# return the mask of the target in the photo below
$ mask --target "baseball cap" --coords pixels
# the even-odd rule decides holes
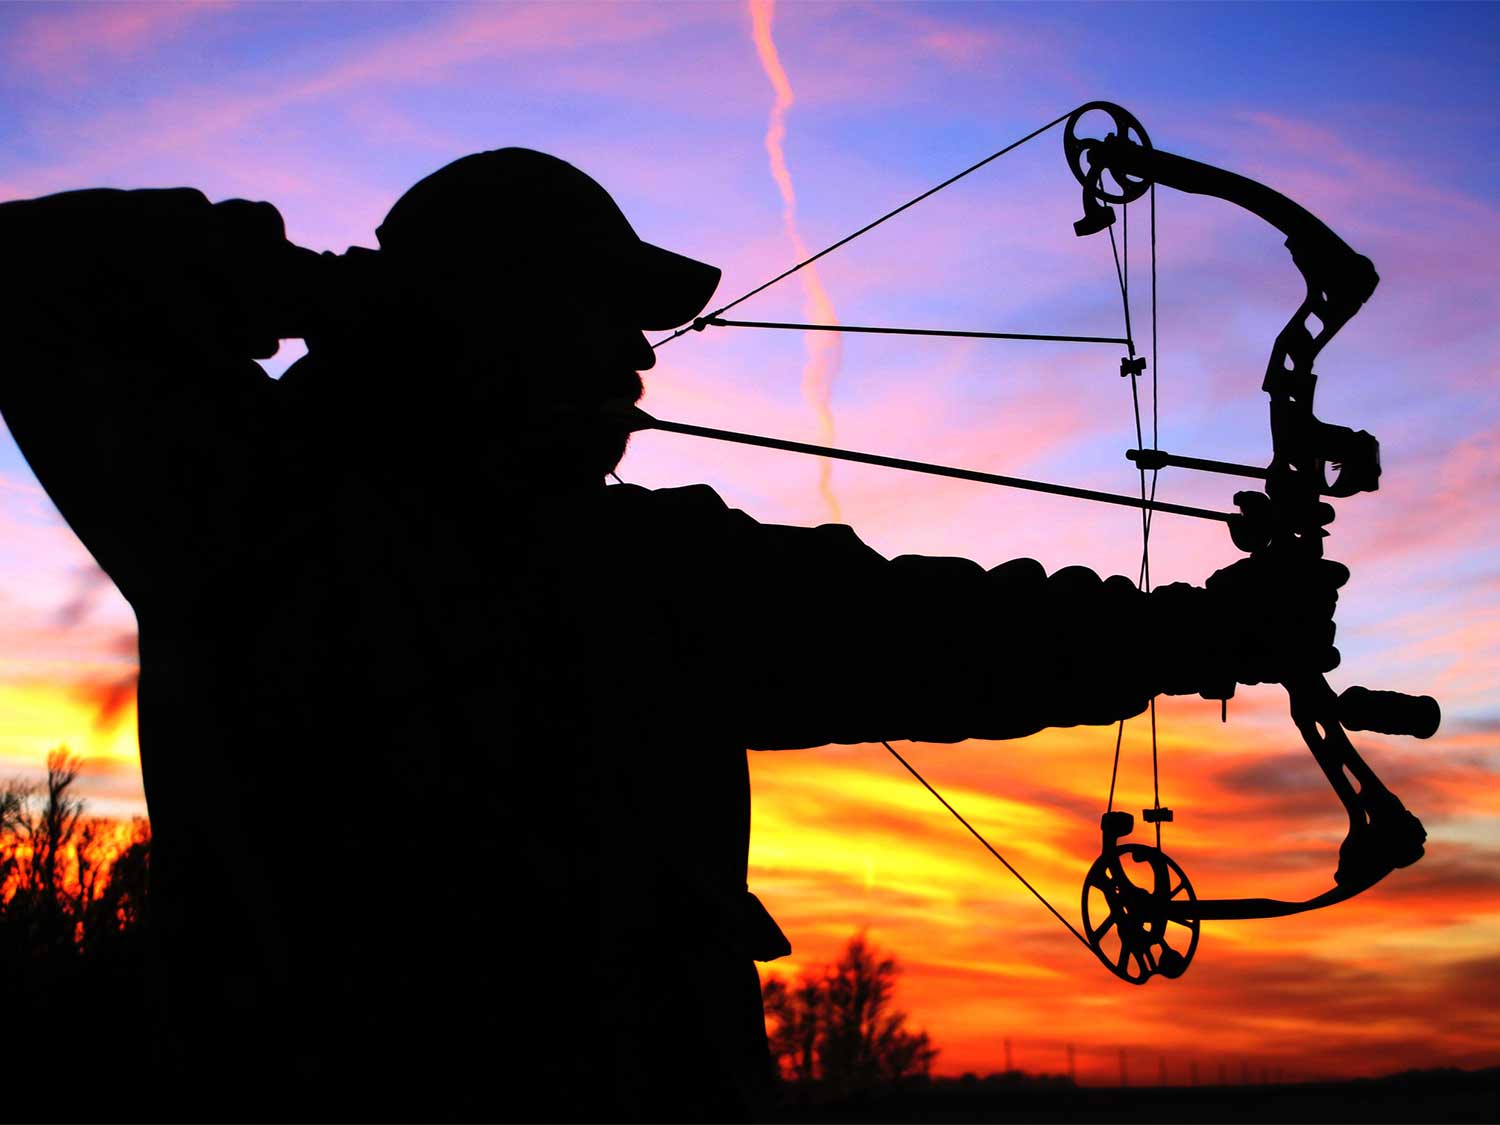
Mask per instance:
[[[706,307],[721,277],[719,268],[640,240],[609,192],[574,165],[548,154],[516,146],[469,154],[450,163],[417,182],[398,199],[376,231],[382,251],[426,261],[472,257],[493,240],[515,254],[543,259],[564,274],[591,271],[599,275],[642,330],[666,330],[690,321]]]

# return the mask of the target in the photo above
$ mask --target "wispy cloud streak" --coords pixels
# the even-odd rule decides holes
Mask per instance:
[[[798,227],[795,189],[785,155],[786,116],[795,99],[790,81],[782,64],[771,32],[776,0],[748,0],[756,52],[775,93],[765,137],[771,173],[783,201],[783,223],[797,259],[804,260],[811,255]],[[835,431],[831,401],[832,389],[840,367],[842,347],[838,333],[807,333],[808,358],[801,381],[804,398],[817,414],[820,441],[826,445],[834,445]],[[804,288],[807,313],[812,323],[837,323],[836,311],[815,265],[807,265],[799,273]],[[819,461],[819,489],[833,521],[842,522],[840,507],[832,485],[832,463],[825,459]]]

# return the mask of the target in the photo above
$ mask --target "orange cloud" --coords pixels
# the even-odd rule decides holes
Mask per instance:
[[[1198,956],[1185,978],[1134,989],[1118,983],[877,746],[752,756],[755,808],[751,883],[790,934],[796,955],[767,969],[782,974],[830,961],[853,930],[864,927],[907,965],[899,1001],[944,1049],[939,1072],[998,1071],[1005,1039],[1013,1040],[1019,1066],[1064,1073],[1071,1043],[1080,1080],[1116,1081],[1121,1047],[1137,1080],[1154,1079],[1163,1056],[1175,1080],[1186,1081],[1190,1065],[1211,1082],[1220,1067],[1278,1068],[1301,1076],[1369,1074],[1422,1065],[1479,1065],[1500,1050],[1500,1034],[1481,997],[1456,997],[1452,983],[1500,936],[1500,850],[1493,841],[1461,845],[1446,840],[1444,820],[1465,805],[1483,814],[1500,791],[1480,758],[1453,781],[1453,794],[1396,785],[1435,831],[1428,858],[1352,902],[1314,914],[1275,921],[1204,923]],[[1270,689],[1252,694],[1227,727],[1192,700],[1165,700],[1162,744],[1163,798],[1178,811],[1164,842],[1204,896],[1256,894],[1303,898],[1329,887],[1345,825],[1343,813]],[[1077,728],[1014,742],[911,748],[908,757],[1070,920],[1077,921],[1080,878],[1095,854],[1113,739],[1106,728]],[[1150,801],[1149,754],[1143,730],[1130,727],[1117,807],[1137,810]],[[1376,769],[1394,775],[1382,747]]]
[[[0,763],[2,768],[37,773],[44,767],[46,753],[60,744],[90,760],[101,759],[138,769],[139,752],[136,736],[134,692],[109,686],[90,690],[74,684],[35,682],[0,683]],[[100,723],[100,702],[107,697],[111,706],[110,723]]]
[[[126,719],[134,716],[138,677],[133,673],[120,679],[104,682],[91,682],[80,685],[76,690],[79,699],[94,708],[94,725],[96,730],[106,734],[115,730]]]

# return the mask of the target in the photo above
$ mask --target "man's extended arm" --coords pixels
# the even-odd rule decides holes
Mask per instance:
[[[1022,558],[988,570],[966,559],[912,556],[886,560],[841,525],[801,528],[759,524],[700,486],[620,497],[651,511],[646,523],[663,543],[681,545],[664,566],[663,580],[682,592],[667,603],[682,607],[674,627],[687,637],[687,650],[711,654],[699,694],[718,722],[730,721],[753,749],[778,749],[899,739],[939,742],[1020,737],[1048,727],[1109,723],[1141,712],[1155,693],[1232,696],[1234,684],[1264,682],[1284,674],[1290,660],[1309,660],[1325,670],[1337,664],[1330,619],[1336,590],[1348,573],[1336,563],[1317,563],[1327,582],[1295,598],[1261,560],[1246,560],[1216,574],[1204,588],[1172,583],[1144,594],[1123,576],[1102,579],[1083,566],[1048,574],[1037,561]]]

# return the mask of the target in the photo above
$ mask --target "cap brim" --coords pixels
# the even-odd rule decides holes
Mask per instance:
[[[668,330],[691,321],[708,305],[720,281],[721,271],[716,267],[641,241],[634,255],[631,302],[639,328],[652,331]]]

